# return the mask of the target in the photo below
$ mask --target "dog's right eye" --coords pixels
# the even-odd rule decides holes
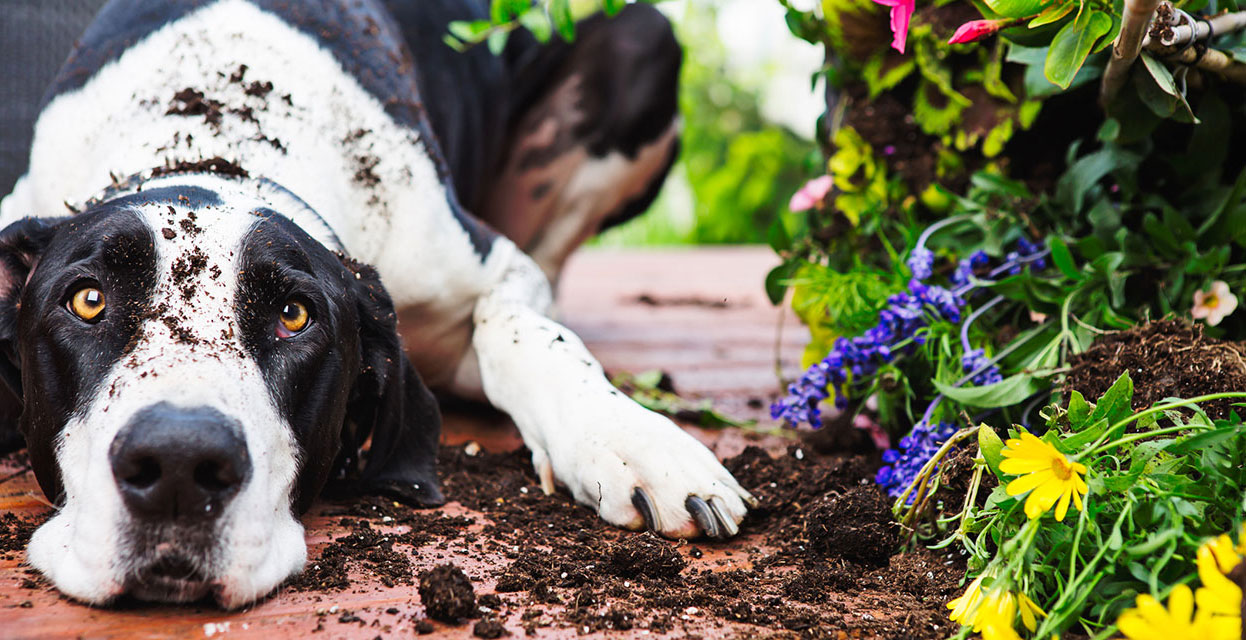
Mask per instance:
[[[94,286],[85,286],[75,292],[68,302],[68,309],[84,321],[93,322],[97,320],[105,308],[104,293]]]

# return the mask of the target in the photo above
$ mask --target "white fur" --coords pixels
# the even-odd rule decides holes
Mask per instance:
[[[234,310],[242,239],[258,219],[249,212],[268,203],[256,201],[216,177],[177,178],[179,184],[198,183],[221,192],[228,206],[194,209],[199,234],[188,234],[178,226],[190,210],[183,205],[145,205],[137,209],[155,236],[158,279],[152,305],[167,305],[168,312],[143,321],[135,348],[106,376],[90,403],[64,427],[56,448],[57,463],[64,472],[65,506],[33,536],[28,549],[29,562],[52,579],[63,592],[86,602],[101,603],[119,594],[127,572],[125,531],[132,525],[117,488],[109,458],[109,448],[116,434],[141,410],[162,402],[181,407],[211,407],[241,423],[252,466],[251,477],[229,504],[217,526],[216,566],[206,568],[220,579],[219,600],[224,607],[237,607],[265,594],[305,563],[303,529],[290,510],[290,497],[297,468],[297,449],[292,431],[278,412],[256,362],[244,352]],[[207,266],[192,278],[174,281],[173,265],[196,249],[208,258]],[[196,340],[190,343],[178,339],[164,321],[166,316],[173,316]],[[194,284],[193,296],[185,298],[180,287]],[[165,227],[176,231],[172,241],[159,232]],[[162,181],[155,181],[144,186],[155,189]]]
[[[645,489],[657,507],[660,533],[673,537],[692,537],[701,533],[684,505],[692,494],[719,505],[734,527],[746,514],[745,500],[751,499],[706,447],[665,417],[641,407],[609,384],[602,369],[577,336],[545,315],[553,301],[548,282],[534,261],[501,239],[490,256],[488,265],[501,273],[494,287],[475,304],[473,345],[485,393],[492,404],[510,413],[530,450],[539,474],[551,473],[569,489],[577,501],[596,509],[603,519],[622,527],[639,528],[644,522],[630,500],[635,487]]]

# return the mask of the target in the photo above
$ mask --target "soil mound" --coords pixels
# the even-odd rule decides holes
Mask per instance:
[[[814,553],[829,557],[838,557],[875,566],[885,566],[889,558],[899,545],[899,532],[891,514],[890,503],[884,493],[876,485],[861,485],[817,503],[806,515],[804,521],[805,534]]]
[[[419,595],[429,617],[443,622],[454,623],[460,619],[474,616],[477,612],[475,595],[471,582],[462,570],[451,564],[444,564],[421,574],[418,589]]]
[[[1084,352],[1072,358],[1066,380],[1067,389],[1080,391],[1091,403],[1101,396],[1126,369],[1134,383],[1133,408],[1138,411],[1169,397],[1188,398],[1217,392],[1246,391],[1246,348],[1244,344],[1205,337],[1201,325],[1189,325],[1177,320],[1165,320],[1102,336]],[[1237,399],[1225,399],[1203,404],[1203,408],[1212,419],[1227,417]]]

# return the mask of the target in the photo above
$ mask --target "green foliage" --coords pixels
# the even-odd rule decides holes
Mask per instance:
[[[1229,419],[1212,421],[1196,407],[1198,402],[1224,397],[1246,397],[1246,393],[1210,395],[1188,401],[1170,401],[1134,414],[1131,409],[1132,385],[1127,372],[1093,405],[1074,392],[1066,406],[1052,405],[1043,412],[1047,430],[1043,437],[1070,460],[1085,464],[1088,489],[1083,510],[1072,510],[1062,523],[1047,515],[1028,519],[1022,506],[1026,495],[1014,496],[1004,488],[1017,477],[999,470],[1004,446],[990,427],[977,428],[982,467],[999,478],[1000,485],[981,506],[972,502],[939,520],[945,538],[935,546],[960,545],[969,554],[970,572],[994,576],[991,588],[1027,594],[1048,613],[1032,636],[1045,638],[1054,632],[1076,631],[1099,638],[1110,634],[1120,613],[1133,605],[1137,594],[1149,594],[1161,600],[1177,585],[1196,580],[1195,560],[1199,547],[1212,537],[1237,530],[1241,527],[1243,498],[1246,493],[1246,469],[1237,462],[1246,454],[1246,427],[1235,413]],[[982,474],[976,474],[970,492],[975,493]],[[927,481],[938,485],[937,473]]]

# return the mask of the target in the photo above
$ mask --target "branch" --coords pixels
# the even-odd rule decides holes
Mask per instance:
[[[1144,34],[1151,19],[1158,5],[1158,0],[1125,0],[1120,32],[1113,46],[1112,55],[1105,69],[1101,86],[1100,105],[1105,108],[1111,103],[1127,79],[1129,69],[1140,53]]]
[[[1168,61],[1193,66],[1201,70],[1215,73],[1230,81],[1241,84],[1246,84],[1246,64],[1232,58],[1223,52],[1215,49],[1205,49],[1201,56],[1195,48],[1188,48],[1174,53],[1168,47],[1149,46],[1148,51],[1162,57]]]

